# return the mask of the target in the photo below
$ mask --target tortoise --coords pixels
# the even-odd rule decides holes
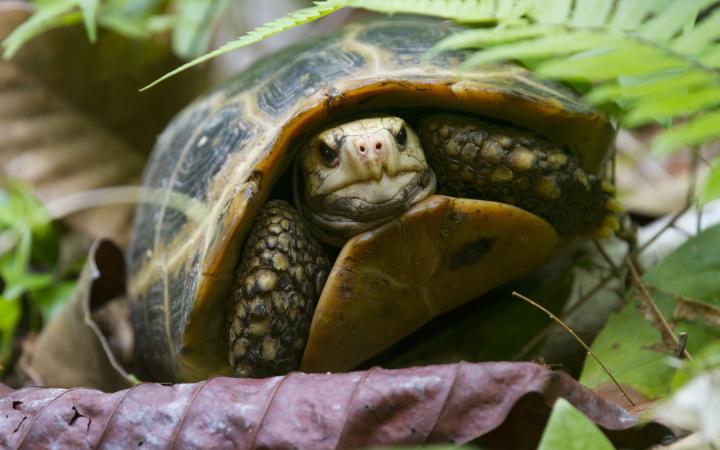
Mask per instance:
[[[435,43],[461,28],[444,21],[410,16],[374,19],[350,24],[332,34],[289,47],[258,62],[180,112],[159,137],[143,176],[147,193],[136,212],[129,261],[128,281],[136,336],[136,350],[141,367],[156,380],[199,380],[215,375],[262,377],[293,371],[339,371],[351,369],[401,339],[430,320],[526,272],[550,258],[562,242],[575,236],[607,235],[618,227],[613,186],[602,177],[614,131],[608,120],[564,86],[535,78],[524,68],[504,64],[462,71],[463,51],[427,55]]]

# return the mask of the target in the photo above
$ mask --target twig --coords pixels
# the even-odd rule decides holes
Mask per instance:
[[[688,334],[685,332],[681,332],[678,337],[679,343],[674,356],[677,358],[682,359],[685,353],[685,351],[688,339]]]
[[[602,279],[583,295],[569,308],[564,312],[562,320],[567,320],[582,306],[590,299],[611,280],[617,277],[612,273],[604,276]],[[512,358],[514,360],[519,360],[525,358],[531,350],[551,332],[558,324],[551,322],[527,342]]]
[[[687,203],[683,208],[676,212],[670,219],[668,223],[664,226],[649,239],[641,246],[636,250],[633,256],[638,255],[644,251],[650,245],[669,229],[672,228],[679,218],[686,212],[687,212],[691,205]]]
[[[622,278],[619,268],[601,245],[597,239],[592,239],[593,242],[596,248],[605,261],[618,278]]]
[[[631,260],[627,257],[627,263],[631,273],[634,282],[638,287],[642,294],[640,297],[642,302],[648,307],[656,320],[652,321],[657,323],[660,332],[663,337],[663,341],[667,343],[667,338],[674,343],[674,348],[679,348],[680,344],[672,329],[662,313],[653,300],[647,288],[640,277],[634,265]],[[682,353],[686,359],[692,360],[692,358],[685,348]]]
[[[517,292],[513,291],[512,295],[517,297],[525,301],[544,312],[553,320],[562,326],[565,330],[569,332],[572,336],[593,358],[601,367],[620,391],[633,408],[636,404],[632,400],[627,393],[605,365],[599,358],[581,338],[566,324],[551,312],[539,304]]]

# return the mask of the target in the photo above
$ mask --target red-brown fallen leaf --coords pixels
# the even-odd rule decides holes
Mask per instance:
[[[537,444],[538,431],[527,429],[527,413],[546,419],[549,407],[557,397],[566,398],[612,436],[614,432],[632,429],[637,419],[618,406],[600,399],[566,375],[532,363],[461,363],[457,364],[393,370],[378,369],[344,374],[294,374],[260,380],[252,379],[215,378],[200,383],[171,385],[143,384],[110,394],[86,388],[56,389],[31,387],[4,393],[0,388],[0,448],[148,448],[217,449],[232,448],[283,449],[288,448],[313,449],[360,448],[382,445],[417,445],[428,442],[467,443],[489,433],[493,436],[491,448],[520,448],[507,443]],[[645,432],[647,446],[657,441],[657,434]],[[525,402],[524,414],[513,413],[514,405]],[[497,436],[495,429],[512,429],[506,436]],[[542,400],[540,408],[527,400]],[[518,423],[508,424],[508,416]]]

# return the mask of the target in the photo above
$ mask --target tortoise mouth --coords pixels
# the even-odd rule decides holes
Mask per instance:
[[[317,237],[330,244],[340,246],[351,237],[359,233],[373,228],[397,217],[436,191],[436,178],[432,168],[422,172],[407,171],[391,176],[384,172],[380,181],[375,179],[356,181],[330,194],[310,199],[300,193],[301,189],[295,189],[295,202],[301,214]],[[367,196],[363,198],[354,193],[376,189],[383,192],[389,192],[382,188],[383,181],[402,185],[391,194]],[[296,175],[296,184],[300,181]]]

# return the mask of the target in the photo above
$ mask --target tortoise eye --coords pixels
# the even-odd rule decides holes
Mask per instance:
[[[405,126],[404,126],[400,128],[400,130],[396,133],[395,137],[397,144],[402,147],[406,144],[407,138],[407,131]]]
[[[319,153],[323,161],[327,166],[332,167],[336,167],[339,161],[337,151],[324,142],[320,142],[319,147]]]

